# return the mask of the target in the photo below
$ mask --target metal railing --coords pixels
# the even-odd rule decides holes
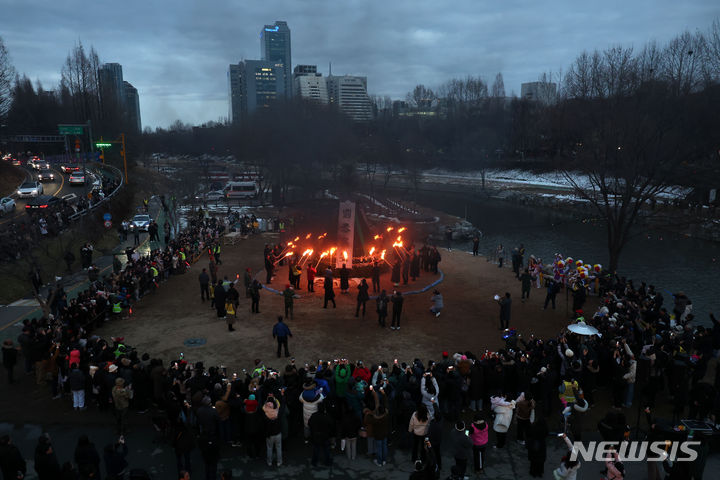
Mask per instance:
[[[99,170],[105,168],[112,170],[115,175],[120,179],[120,183],[113,191],[106,195],[103,199],[96,203],[88,206],[88,207],[69,216],[70,220],[74,221],[86,215],[109,200],[117,194],[124,185],[124,177],[119,169],[113,166],[107,164],[93,165],[93,167]]]

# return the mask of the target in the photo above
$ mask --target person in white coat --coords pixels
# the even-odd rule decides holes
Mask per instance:
[[[495,419],[493,425],[493,429],[496,434],[496,444],[492,448],[503,448],[505,445],[507,437],[507,433],[511,424],[516,402],[519,401],[524,400],[524,393],[521,393],[519,397],[515,400],[507,401],[507,395],[501,394],[490,398],[492,411],[495,413]]]
[[[300,395],[299,399],[302,404],[303,408],[304,433],[305,443],[307,443],[310,435],[309,420],[312,415],[318,411],[319,404],[325,399],[321,389],[318,389],[316,383],[308,380],[303,387],[303,391]]]
[[[573,444],[567,436],[564,433],[562,436],[569,450],[568,454],[564,456],[559,467],[553,471],[553,476],[555,480],[576,480],[578,471],[581,465],[578,460],[569,460],[574,450]]]

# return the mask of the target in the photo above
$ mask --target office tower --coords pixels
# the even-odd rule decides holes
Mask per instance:
[[[236,65],[230,65],[228,72],[230,121],[237,124],[260,108],[267,108],[275,101],[285,98],[285,69],[281,63],[272,61],[252,60],[245,60]]]
[[[344,75],[346,76],[330,76],[326,77],[328,98],[330,103],[337,105],[340,111],[344,113],[354,121],[359,122],[370,121],[373,117],[372,105],[369,97],[367,93],[367,77],[363,77]]]
[[[291,39],[290,30],[286,21],[277,21],[272,25],[265,25],[260,33],[261,45],[261,60],[282,63],[284,70],[284,74],[283,78],[285,99],[292,97],[292,78],[290,73],[292,70],[291,47]]]
[[[321,73],[317,73],[317,65],[298,65],[294,67],[293,76],[293,95],[304,99],[316,101],[324,104],[328,103],[327,87],[326,82]]]
[[[102,103],[115,102],[119,105],[123,105],[125,96],[124,92],[122,66],[118,63],[107,63],[98,68],[98,77],[101,95]]]
[[[137,90],[133,85],[126,81],[123,82],[125,101],[125,116],[131,133],[139,133],[142,131],[139,101],[139,95]]]

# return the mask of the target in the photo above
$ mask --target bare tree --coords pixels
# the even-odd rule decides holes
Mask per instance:
[[[1,36],[0,37],[0,119],[3,119],[9,110],[12,100],[12,84],[15,77],[15,70],[13,66],[7,49]]]
[[[88,54],[82,42],[78,42],[68,55],[61,71],[61,88],[66,89],[69,94],[76,121],[83,122],[89,120],[97,122],[99,118],[100,104],[100,90],[98,76],[98,70],[100,63],[98,55],[92,46]]]
[[[685,32],[671,40],[663,52],[662,74],[675,95],[685,95],[698,90],[702,82],[702,62],[705,50],[705,41],[703,35]]]
[[[407,102],[410,107],[417,110],[426,111],[430,110],[437,99],[437,96],[432,89],[428,88],[421,84],[414,87],[413,91],[407,94],[406,99]]]

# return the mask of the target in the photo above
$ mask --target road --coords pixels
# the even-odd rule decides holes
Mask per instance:
[[[61,197],[70,193],[74,193],[79,197],[83,196],[91,189],[92,181],[87,181],[82,187],[78,186],[71,186],[67,179],[68,175],[63,174],[57,166],[50,169],[55,173],[55,180],[51,182],[44,182],[43,185],[44,194]],[[17,194],[15,191],[10,197],[15,199],[16,203],[16,211],[0,218],[0,226],[4,225],[13,221],[26,219],[25,206],[30,199],[26,198],[21,199],[17,198]],[[37,177],[37,173],[25,165],[20,168],[24,171],[27,181],[34,181]]]

